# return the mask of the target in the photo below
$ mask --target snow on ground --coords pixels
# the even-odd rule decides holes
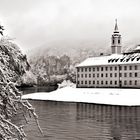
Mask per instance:
[[[58,101],[73,102],[82,102],[89,103],[104,104],[115,105],[134,106],[139,106],[140,104],[140,89],[128,89],[104,88],[76,88],[72,87],[68,86],[70,87],[66,87],[58,89],[58,90],[47,93],[44,92],[40,93],[36,93],[24,95],[21,97],[24,99],[44,100]]]

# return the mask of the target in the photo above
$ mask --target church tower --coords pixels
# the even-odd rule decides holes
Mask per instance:
[[[114,31],[112,35],[111,42],[111,48],[112,54],[121,54],[121,35],[119,33],[117,22],[117,18],[116,21]]]

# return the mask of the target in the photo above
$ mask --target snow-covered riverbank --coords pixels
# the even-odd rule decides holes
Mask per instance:
[[[64,87],[52,92],[46,93],[45,92],[29,94],[25,95],[22,96],[23,99],[27,99],[42,100],[60,101],[71,102],[81,102],[90,103],[103,104],[116,105],[135,106],[140,106],[140,89],[118,89],[112,88],[114,89],[108,88],[80,88],[68,87]]]

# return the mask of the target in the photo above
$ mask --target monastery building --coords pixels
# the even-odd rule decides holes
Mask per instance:
[[[140,46],[139,46],[132,51],[130,52],[125,53],[121,53],[122,44],[121,46],[122,41],[121,36],[118,29],[117,22],[116,20],[114,31],[111,38],[111,55],[106,56],[92,57],[87,59],[81,63],[77,66],[76,67],[77,71],[76,78],[76,83],[77,87],[90,87],[94,88],[99,87],[109,87],[128,88],[140,88]]]

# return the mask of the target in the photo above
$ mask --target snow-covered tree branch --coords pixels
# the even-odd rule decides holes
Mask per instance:
[[[8,41],[9,40],[1,40],[0,43],[0,139],[5,140],[24,140],[26,136],[23,129],[24,127],[24,123],[20,126],[18,126],[12,122],[12,117],[13,117],[20,111],[23,115],[25,119],[25,122],[28,122],[28,117],[34,117],[34,118],[41,133],[42,133],[42,131],[40,127],[38,122],[38,118],[35,112],[35,110],[29,102],[25,100],[22,100],[21,95],[21,94],[16,87],[21,80],[23,75],[28,71],[30,67],[25,57],[21,52],[19,48],[13,43]]]

